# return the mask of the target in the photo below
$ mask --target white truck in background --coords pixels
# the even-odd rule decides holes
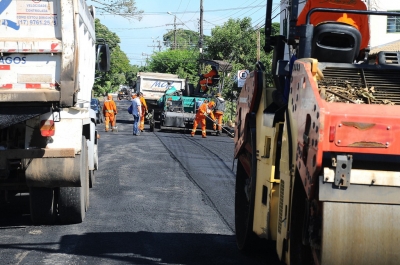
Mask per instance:
[[[139,72],[137,75],[137,80],[133,86],[136,92],[142,92],[147,104],[149,113],[151,113],[151,119],[153,122],[149,121],[150,123],[150,130],[153,130],[154,126],[157,126],[153,123],[160,121],[161,117],[161,113],[162,109],[157,105],[157,101],[163,96],[165,92],[168,88],[168,82],[172,85],[178,90],[184,90],[189,91],[189,85],[186,79],[179,78],[179,76],[174,74],[163,73],[147,72]]]
[[[52,224],[58,216],[62,223],[79,223],[83,221],[89,205],[89,189],[94,183],[94,172],[98,166],[96,119],[94,111],[90,107],[91,96],[96,66],[99,71],[109,71],[109,50],[106,44],[96,44],[94,24],[94,8],[87,6],[85,0],[38,1],[24,0],[2,0],[0,5],[0,191],[3,199],[21,192],[29,192],[31,220],[36,224]]]

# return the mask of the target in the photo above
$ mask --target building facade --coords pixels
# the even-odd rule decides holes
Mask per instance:
[[[371,15],[369,19],[370,25],[370,32],[371,38],[370,43],[370,47],[375,47],[400,40],[400,17],[390,16],[373,16]],[[370,10],[384,11],[393,12],[400,12],[400,1],[396,0],[392,1],[386,0],[367,0],[366,3]]]

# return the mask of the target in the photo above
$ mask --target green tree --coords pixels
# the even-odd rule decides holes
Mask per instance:
[[[266,68],[266,78],[267,84],[272,84],[271,73],[271,69],[272,53],[266,54],[262,48],[265,41],[265,28],[252,28],[251,18],[244,18],[242,19],[231,19],[221,26],[218,26],[212,29],[210,38],[205,41],[205,56],[210,59],[216,59],[226,61],[232,63],[232,70],[224,79],[224,85],[222,93],[224,97],[228,100],[224,120],[234,120],[236,111],[236,102],[241,90],[238,86],[235,78],[239,70],[245,70],[254,71],[257,58],[257,47],[258,31],[260,31],[260,60]],[[279,23],[272,23],[272,35],[278,35],[280,27]]]
[[[109,14],[118,15],[128,19],[132,19],[130,18],[136,19],[140,21],[142,19],[142,15],[143,11],[137,9],[135,0],[93,0],[91,1],[97,4],[95,6],[97,10],[99,10],[101,14]]]
[[[133,81],[136,81],[137,75],[137,74],[140,70],[140,67],[136,65],[131,65],[129,70],[125,73],[126,83],[126,85],[131,86],[133,86]]]
[[[119,45],[120,41],[119,37],[114,33],[110,31],[107,27],[101,24],[100,20],[96,19],[95,21],[96,39],[104,39],[105,42],[109,44],[111,52],[110,54],[111,58],[111,64],[110,71],[105,73],[100,72],[96,72],[96,78],[95,83],[93,89],[96,96],[100,95],[104,95],[107,93],[114,92],[119,89],[119,86],[127,82],[125,74],[132,69],[128,58],[126,54],[121,50]]]
[[[199,36],[197,32],[189,30],[179,29],[176,32],[176,47],[174,47],[174,36],[175,38],[174,30],[171,30],[167,33],[163,35],[164,46],[172,48],[181,49],[193,49],[193,48],[198,46]]]
[[[191,83],[197,82],[198,78],[197,74],[199,53],[194,50],[174,50],[170,49],[162,52],[158,52],[152,55],[148,63],[147,71],[153,72],[177,74],[181,78],[188,78]]]

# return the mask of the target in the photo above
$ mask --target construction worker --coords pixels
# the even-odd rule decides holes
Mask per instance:
[[[105,131],[108,132],[109,130],[109,125],[111,122],[112,130],[112,131],[116,130],[115,124],[116,126],[116,120],[117,110],[115,102],[114,102],[111,94],[109,94],[104,102],[103,107],[103,114],[105,118]]]
[[[218,74],[218,72],[215,66],[211,66],[211,71],[206,74],[204,74],[200,75],[200,84],[202,92],[206,93],[208,89],[207,85],[213,83],[213,77],[217,76]]]
[[[314,12],[310,18],[310,23],[317,26],[320,22],[333,21],[342,22],[353,26],[359,30],[362,37],[360,45],[360,50],[364,49],[368,46],[370,38],[368,17],[367,15],[347,13]],[[360,0],[308,0],[298,18],[297,24],[298,26],[306,23],[306,18],[307,14],[311,9],[320,7],[321,8],[342,9],[363,10],[367,10],[366,5]]]
[[[132,115],[134,120],[133,121],[133,135],[138,136],[140,135],[139,122],[140,118],[142,115],[142,109],[140,100],[135,92],[133,95],[132,93]]]
[[[197,127],[199,123],[201,124],[202,136],[202,138],[206,138],[206,119],[208,115],[215,123],[215,118],[213,114],[213,109],[215,105],[215,103],[211,101],[211,102],[204,101],[204,102],[199,108],[196,114],[195,119],[193,124],[193,128],[191,132],[191,136],[194,137]]]
[[[142,110],[140,118],[139,130],[142,132],[144,131],[144,127],[145,117],[148,112],[148,108],[142,92],[139,92],[138,94],[140,102],[141,102],[141,106]]]
[[[221,97],[221,93],[217,93],[216,95],[214,113],[213,111],[214,116],[217,121],[217,124],[215,124],[214,122],[213,129],[215,130],[217,129],[217,125],[218,125],[218,130],[216,134],[217,134],[218,137],[222,132],[222,122],[223,116],[225,109],[225,100]]]

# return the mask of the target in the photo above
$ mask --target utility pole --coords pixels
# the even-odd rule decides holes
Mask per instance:
[[[199,20],[200,26],[200,32],[199,45],[200,59],[203,59],[203,0],[200,0],[200,22]],[[199,63],[199,73],[201,73],[201,66]]]
[[[162,45],[161,47],[161,42],[162,41],[158,40],[158,44],[159,52],[161,52],[161,51]]]
[[[145,65],[146,67],[149,59],[150,54],[147,54],[142,52],[142,56],[146,56],[146,63]]]
[[[174,23],[172,24],[166,24],[167,26],[169,25],[173,25],[174,27],[174,42],[173,49],[176,49],[177,44],[176,43],[176,30],[177,32],[176,26],[179,25],[185,25],[182,23],[176,23],[176,15],[175,15],[170,12],[166,12],[169,14],[174,16]]]
[[[257,62],[261,61],[260,60],[260,28],[258,28],[257,33]]]
[[[200,31],[199,48],[201,56],[202,58],[203,48],[203,0],[200,0]]]
[[[161,41],[159,40],[157,40],[153,39],[153,44],[154,44],[155,41],[158,42],[158,45],[152,45],[148,45],[148,47],[153,47],[153,53],[155,49],[155,48],[159,48],[158,49],[160,52],[162,47],[161,45]]]

